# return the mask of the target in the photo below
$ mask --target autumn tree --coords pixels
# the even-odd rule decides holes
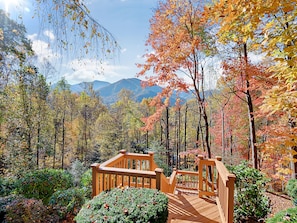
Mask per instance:
[[[237,164],[243,159],[249,159],[250,153],[248,149],[249,141],[249,132],[248,121],[246,117],[247,109],[244,99],[245,98],[243,93],[236,95],[230,90],[230,86],[226,83],[223,77],[221,77],[218,82],[216,92],[213,96],[209,101],[211,105],[213,113],[212,116],[212,122],[211,131],[213,142],[212,140],[213,151],[218,155],[222,156],[223,161],[228,164]]]
[[[47,103],[48,96],[50,90],[45,78],[43,75],[38,74],[36,78],[35,79],[34,90],[35,88],[34,95],[36,106],[36,111],[35,113],[37,134],[36,138],[36,165],[38,169],[40,166],[40,157],[41,153],[43,156],[43,160],[45,159],[47,151],[47,145],[50,143],[47,136],[48,134],[48,129],[49,131],[48,124],[49,122],[48,117],[50,117],[49,111],[49,107]]]
[[[96,93],[93,89],[93,85],[86,84],[84,91],[80,93],[79,97],[77,98],[75,102],[77,106],[78,111],[78,115],[76,116],[76,120],[78,124],[76,127],[78,131],[76,136],[77,154],[79,159],[84,162],[87,163],[91,158],[97,143],[95,137],[96,139],[96,134],[101,134],[96,128],[95,123],[98,118],[100,114],[106,112],[107,108],[103,105],[102,100]]]
[[[58,153],[57,146],[60,148],[60,155],[59,160],[61,160],[61,167],[64,168],[65,151],[66,143],[66,124],[68,120],[69,116],[69,101],[71,93],[70,91],[70,87],[66,80],[63,77],[57,84],[53,92],[51,93],[50,98],[50,105],[53,111],[53,120],[52,120],[54,131],[53,136],[54,134],[53,147],[53,168],[57,167],[56,166],[56,161]]]
[[[251,27],[244,26],[246,25],[244,24],[254,22],[249,17],[245,16],[245,12],[242,10],[237,11],[234,7],[230,2],[218,1],[214,6],[211,13],[218,22],[220,27],[219,31],[217,35],[219,40],[224,43],[233,46],[235,45],[234,49],[238,52],[238,55],[233,56],[231,63],[237,64],[238,73],[238,77],[241,77],[242,86],[241,91],[244,92],[246,104],[248,109],[248,113],[250,134],[250,148],[251,146],[253,164],[254,168],[258,168],[258,151],[256,147],[256,133],[254,115],[254,108],[251,94],[250,89],[250,83],[251,75],[248,71],[249,64],[250,62],[248,56],[248,41],[250,37],[251,31],[250,32]],[[238,6],[244,8],[246,3],[246,2],[238,3]]]
[[[147,127],[152,126],[152,123],[159,119],[164,109],[169,106],[169,100],[162,101],[162,97],[170,97],[174,91],[188,91],[192,86],[198,105],[197,114],[201,115],[203,122],[204,141],[209,158],[211,156],[211,152],[209,140],[209,122],[206,109],[207,103],[206,103],[204,79],[205,77],[205,59],[213,50],[209,45],[212,40],[211,36],[207,32],[205,20],[203,18],[203,9],[201,1],[188,0],[186,1],[177,0],[160,2],[153,17],[150,21],[151,25],[151,31],[146,44],[152,48],[152,52],[145,55],[146,61],[144,65],[139,65],[143,70],[138,74],[142,76],[147,74],[149,70],[153,70],[155,75],[147,77],[148,85],[157,85],[164,86],[162,93],[157,96],[151,104],[157,107],[156,113],[147,119]],[[185,77],[189,78],[191,83],[186,82]]]
[[[262,109],[268,111],[272,114],[278,111],[286,111],[286,115],[288,120],[295,116],[291,108],[292,103],[288,99],[296,98],[296,93],[294,85],[295,81],[294,75],[296,74],[295,61],[296,44],[294,44],[296,40],[296,1],[283,1],[279,2],[271,1],[239,1],[233,4],[228,1],[218,1],[214,6],[212,11],[217,17],[220,24],[219,36],[226,42],[226,40],[231,40],[236,43],[240,43],[243,47],[243,56],[245,57],[249,45],[252,49],[262,53],[267,57],[271,58],[273,62],[269,68],[269,72],[273,72],[274,77],[279,79],[278,83],[270,90],[267,92]],[[256,158],[255,153],[257,150],[255,147],[254,154],[254,165],[256,168],[255,162]],[[285,100],[280,100],[281,97]]]

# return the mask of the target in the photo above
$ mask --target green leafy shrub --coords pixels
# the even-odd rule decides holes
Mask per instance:
[[[269,198],[265,194],[265,184],[269,181],[265,177],[260,171],[253,168],[248,167],[247,163],[245,162],[239,165],[235,166],[229,167],[230,171],[236,175],[235,190],[234,221],[237,222],[241,222],[256,221],[265,217],[269,213],[270,209],[270,205]]]
[[[144,188],[134,188],[120,189],[116,188],[108,192],[103,192],[98,195],[84,205],[78,214],[75,219],[77,223],[106,222],[112,223],[123,222],[136,222],[140,223],[144,222],[157,223],[164,223],[167,221],[168,213],[168,199],[166,195],[161,192],[157,190]]]
[[[89,170],[85,171],[81,178],[81,180],[80,184],[84,189],[85,193],[85,197],[89,199],[93,198],[92,197],[92,169],[87,169]]]
[[[57,209],[57,212],[60,217],[60,219],[64,219],[67,215],[76,215],[79,211],[84,203],[85,203],[84,190],[85,189],[73,188],[68,188],[70,189],[55,192],[50,198],[49,201],[49,205],[53,206],[56,211]]]
[[[16,187],[16,183],[14,178],[10,177],[0,177],[0,195],[1,197],[8,196]]]
[[[90,187],[91,189],[92,185],[92,169],[88,169],[88,170],[84,172],[81,178],[81,180],[80,184],[84,187]]]
[[[48,212],[47,208],[43,204],[41,200],[22,198],[18,198],[9,203],[9,204],[6,208],[6,214],[5,219],[7,223],[44,223],[57,222],[57,218],[56,220],[53,215]]]
[[[290,208],[279,212],[274,215],[273,217],[267,219],[266,222],[267,223],[282,223],[282,222],[286,223],[293,222],[297,222],[297,207],[293,207],[295,208]]]
[[[64,190],[69,188],[73,185],[72,178],[70,174],[63,170],[51,169],[41,169],[43,170],[38,170],[24,174],[24,176],[19,179],[18,184],[18,193],[23,194],[26,198],[30,198],[41,199],[46,205],[49,199],[54,192],[60,190]]]
[[[297,179],[290,179],[287,184],[286,186],[286,190],[288,194],[293,200],[294,205],[297,206]]]

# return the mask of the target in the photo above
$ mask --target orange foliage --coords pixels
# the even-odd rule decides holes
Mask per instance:
[[[146,44],[152,48],[152,52],[148,53],[144,56],[146,60],[144,64],[137,64],[141,70],[137,76],[146,76],[147,86],[158,85],[163,87],[163,91],[152,100],[151,106],[157,106],[156,113],[145,119],[148,129],[152,128],[152,124],[160,118],[161,112],[167,105],[161,99],[170,97],[173,91],[187,91],[195,85],[198,90],[202,76],[200,72],[200,58],[198,59],[198,53],[207,47],[206,39],[201,35],[196,34],[204,32],[205,19],[203,21],[203,9],[200,5],[200,1],[195,1],[167,0],[159,3],[154,15],[150,21],[151,29],[149,37]],[[193,84],[190,84],[184,79],[185,75],[189,77]],[[154,71],[152,76],[147,76],[150,70]]]

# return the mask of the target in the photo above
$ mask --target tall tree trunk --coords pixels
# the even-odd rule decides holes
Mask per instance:
[[[166,107],[166,133],[165,131],[166,135],[165,140],[166,140],[165,144],[166,146],[167,162],[168,167],[172,166],[171,165],[171,158],[169,142],[169,109],[170,108]]]
[[[210,140],[209,133],[209,127],[208,118],[205,107],[203,107],[203,117],[205,124],[205,141],[208,157],[209,158],[211,158],[211,153],[210,142],[209,138]]]
[[[62,159],[61,161],[62,167],[60,168],[64,169],[64,163],[65,147],[65,112],[64,112],[62,120],[62,146],[61,150],[62,154]]]
[[[181,135],[180,137],[181,129],[181,113],[180,108],[179,106],[178,113],[178,122],[177,137],[177,168],[176,166],[177,170],[179,167],[179,163],[180,161],[179,156],[181,141]]]
[[[160,142],[162,146],[164,145],[163,142],[163,132],[162,119],[160,121]]]
[[[198,106],[198,113],[199,117],[197,126],[196,131],[196,142],[195,144],[197,149],[199,147],[199,143],[201,128],[202,128],[201,125],[202,116],[201,115],[201,108],[202,107]],[[201,144],[203,145],[203,141]]]
[[[187,149],[187,118],[188,106],[186,103],[185,108],[185,112],[184,127],[184,150],[186,153]],[[187,164],[186,155],[184,155],[184,168],[187,168]]]
[[[184,127],[184,151],[188,150],[187,149],[187,118],[188,106],[186,103],[185,108],[185,112]]]
[[[40,126],[40,122],[38,121],[37,135],[37,139],[36,154],[36,161],[37,169],[39,169],[39,161],[40,145],[41,142],[40,137],[41,139],[40,133],[41,129]]]
[[[57,119],[54,119],[54,140],[53,151],[54,149],[53,154],[53,168],[55,168],[56,152],[57,139],[58,129],[58,123]]]
[[[84,107],[84,111],[83,115],[84,119],[83,131],[84,131],[83,135],[84,139],[84,144],[81,155],[81,160],[84,161],[84,156],[85,158],[84,154],[86,150],[87,152],[87,144],[88,146],[87,137],[87,106],[85,103]]]
[[[224,118],[225,119],[224,109],[223,107],[221,111],[222,121],[221,125],[222,127],[222,137],[221,135],[222,139],[222,159],[224,162],[225,156],[225,122]]]
[[[249,125],[250,131],[250,143],[252,154],[253,167],[256,169],[258,169],[258,159],[256,143],[256,135],[255,124],[253,106],[252,99],[249,88],[250,88],[250,84],[247,72],[245,69],[246,83],[246,97],[248,108]],[[247,45],[245,42],[243,46],[244,54],[244,58],[246,67],[247,69],[248,61],[247,49]]]

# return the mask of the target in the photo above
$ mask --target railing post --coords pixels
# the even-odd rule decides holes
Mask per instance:
[[[124,162],[123,160],[121,168],[128,168],[128,165],[127,160],[125,154],[126,156],[127,151],[124,149],[122,150],[120,150],[120,154],[123,154],[124,156]]]
[[[124,155],[125,155],[127,151],[123,149],[124,150],[120,150],[120,153]]]
[[[161,176],[163,172],[163,169],[159,168],[157,168],[155,169],[156,177],[156,189],[160,190],[161,192],[161,186],[162,188],[161,181]]]
[[[215,157],[218,161],[222,161],[222,157],[221,156],[217,156]]]
[[[154,161],[154,152],[153,151],[149,151],[148,153],[150,157],[149,164],[150,171],[153,171],[154,169],[153,165]]]
[[[202,197],[202,195],[203,194],[199,193],[203,191],[203,164],[202,162],[204,158],[203,155],[198,155],[198,164],[199,178],[198,193],[199,197]]]
[[[99,174],[97,170],[99,168],[100,164],[96,163],[95,163],[91,165],[92,171],[92,197],[93,197],[99,194]]]
[[[233,223],[234,205],[234,187],[236,176],[233,174],[229,174],[227,184],[226,182],[226,186],[228,191],[227,203],[228,202],[227,206],[228,208],[227,215],[226,217],[227,223]]]

